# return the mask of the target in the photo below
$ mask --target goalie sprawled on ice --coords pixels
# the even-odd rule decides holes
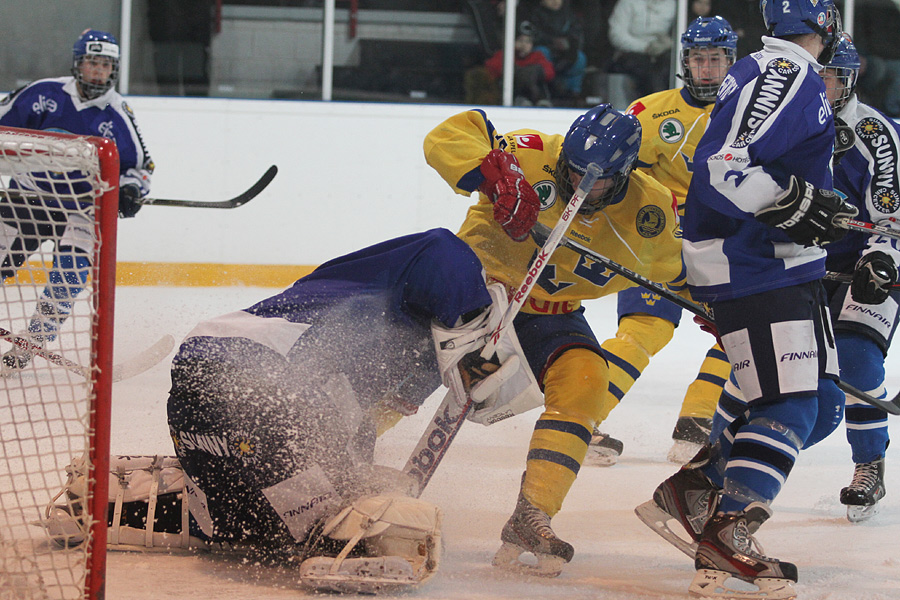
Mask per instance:
[[[118,459],[111,473],[111,544],[180,546],[210,543],[238,547],[271,564],[298,565],[302,582],[317,589],[371,592],[400,588],[423,582],[435,573],[440,559],[440,508],[419,499],[419,482],[402,472],[372,464],[376,433],[391,427],[403,414],[412,414],[441,383],[460,375],[466,391],[481,400],[474,419],[490,422],[488,411],[509,411],[499,396],[511,384],[531,390],[534,383],[512,333],[489,362],[478,355],[506,305],[505,292],[485,285],[481,264],[469,247],[447,230],[437,229],[388,241],[330,261],[284,291],[245,309],[198,324],[182,343],[172,365],[168,420],[179,463]],[[129,526],[132,503],[157,523],[155,532]],[[147,471],[151,484],[119,484]],[[483,340],[464,353],[457,350],[473,340]],[[123,488],[131,496],[113,498]],[[62,520],[70,511],[54,511]],[[180,524],[190,518],[188,533]],[[154,486],[155,493],[136,493]],[[77,484],[68,488],[77,496]]]

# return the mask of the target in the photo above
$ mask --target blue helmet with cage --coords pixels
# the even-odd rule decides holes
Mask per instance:
[[[612,185],[600,195],[588,194],[579,212],[583,214],[591,214],[621,200],[624,196],[630,175],[638,156],[641,139],[641,125],[636,117],[616,111],[610,104],[599,104],[575,120],[565,137],[557,163],[556,182],[562,196],[567,199],[575,192],[570,177],[571,171],[583,176],[591,162],[597,164],[601,170],[600,180],[612,179]]]
[[[688,91],[695,99],[706,102],[714,101],[719,87],[727,72],[736,59],[738,37],[727,20],[719,16],[713,17],[699,17],[692,22],[681,36],[681,44],[682,50],[681,59],[684,84]],[[711,48],[723,48],[725,59],[718,68],[709,60],[710,77],[705,83],[693,73],[689,65],[689,58],[692,52]]]
[[[842,31],[839,12],[833,0],[761,0],[760,7],[768,34],[777,37],[815,33],[822,39],[825,48],[817,59],[822,66],[830,62]]]
[[[114,86],[118,76],[119,68],[120,47],[115,37],[107,32],[91,29],[87,29],[79,36],[73,47],[73,60],[72,73],[78,83],[82,96],[88,100],[99,97]],[[103,81],[86,77],[82,67],[83,62],[92,57],[104,57],[100,61],[111,66],[111,71],[108,77]]]
[[[837,111],[844,107],[855,90],[859,70],[861,66],[859,55],[849,34],[843,33],[838,41],[833,58],[826,66],[823,76],[826,82],[826,86],[834,97],[831,98],[833,109]]]

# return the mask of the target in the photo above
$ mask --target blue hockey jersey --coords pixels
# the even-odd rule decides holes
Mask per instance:
[[[119,154],[120,164],[120,186],[138,185],[142,197],[149,193],[151,176],[154,166],[140,133],[133,112],[119,93],[112,89],[92,100],[85,101],[80,98],[73,76],[37,80],[9,94],[0,101],[0,125],[4,126],[83,135],[98,136],[114,140]],[[83,190],[73,190],[79,194]]]
[[[285,357],[291,364],[303,367],[303,374],[345,374],[362,401],[373,403],[388,391],[415,402],[423,400],[441,384],[431,334],[433,318],[452,328],[459,317],[492,304],[478,258],[467,245],[446,229],[436,229],[390,240],[326,262],[282,292],[241,311],[224,315],[201,323],[188,334],[173,362],[173,368],[228,348],[231,342],[249,339]]]
[[[900,130],[900,125],[879,111],[859,101],[854,94],[837,115],[855,132],[855,143],[834,168],[834,189],[860,210],[857,219],[900,230]],[[850,273],[861,255],[877,250],[891,255],[896,265],[900,265],[900,252],[898,240],[879,235],[850,231],[843,239],[828,246],[827,268],[831,271]]]
[[[816,246],[806,247],[792,242],[786,234],[755,219],[753,214],[772,205],[787,188],[792,174],[819,188],[832,189],[831,159],[834,140],[833,116],[819,72],[822,67],[800,45],[764,36],[764,49],[738,61],[722,83],[709,125],[694,155],[694,173],[685,204],[683,251],[692,297],[705,302],[726,300],[822,278],[825,266],[825,250]]]

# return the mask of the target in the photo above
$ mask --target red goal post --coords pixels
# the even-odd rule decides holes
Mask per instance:
[[[16,347],[36,349],[27,332],[58,249],[90,245],[91,263],[87,288],[72,301],[72,313],[63,323],[55,340],[46,343],[46,351],[83,366],[88,378],[36,353],[23,369],[5,369],[0,381],[0,558],[0,589],[10,591],[13,598],[74,598],[96,600],[104,598],[105,581],[116,252],[119,158],[114,141],[104,138],[0,127],[0,259],[14,253],[24,243],[25,249],[14,263],[4,262],[0,270],[4,279],[0,299],[0,354]],[[66,466],[83,460],[88,474],[85,495],[58,494],[66,482]],[[46,527],[52,505],[72,515],[76,530]],[[65,242],[57,245],[42,239],[48,230]],[[61,214],[67,215],[71,228],[59,227]],[[53,282],[55,287],[73,284],[67,279]],[[74,234],[79,242],[68,247]]]

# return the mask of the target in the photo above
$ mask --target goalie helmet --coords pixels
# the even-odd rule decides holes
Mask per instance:
[[[596,163],[602,170],[598,181],[612,179],[612,185],[601,194],[589,193],[578,212],[589,215],[621,200],[626,192],[628,180],[638,156],[641,139],[641,125],[637,118],[618,111],[608,104],[600,104],[581,116],[573,123],[565,137],[556,167],[556,183],[563,198],[568,199],[574,194],[574,186],[570,178],[571,171],[584,176],[590,163]]]
[[[825,48],[818,57],[818,62],[823,65],[831,61],[842,31],[840,15],[833,0],[761,0],[760,8],[769,35],[776,37],[814,33],[821,38]]]
[[[118,42],[114,36],[106,32],[92,29],[88,29],[83,32],[73,46],[73,58],[72,73],[78,84],[82,96],[87,100],[91,100],[104,94],[114,86],[118,78],[119,68],[120,48]],[[86,68],[85,61],[89,61],[89,65],[96,65],[101,72],[110,69],[108,76],[102,82],[99,77],[88,76],[85,72]]]
[[[716,15],[716,17],[699,17],[690,24],[681,37],[681,61],[684,84],[688,91],[695,99],[706,102],[711,102],[715,100],[718,89],[728,70],[735,63],[738,37],[726,19]],[[707,59],[708,81],[704,82],[693,71],[689,64],[689,57],[699,50],[707,50],[713,48],[722,48],[724,52],[724,64],[707,52]]]
[[[823,76],[826,82],[826,86],[833,109],[837,112],[846,105],[855,90],[859,70],[861,66],[860,58],[849,34],[843,33],[837,45],[834,57],[827,65]]]

